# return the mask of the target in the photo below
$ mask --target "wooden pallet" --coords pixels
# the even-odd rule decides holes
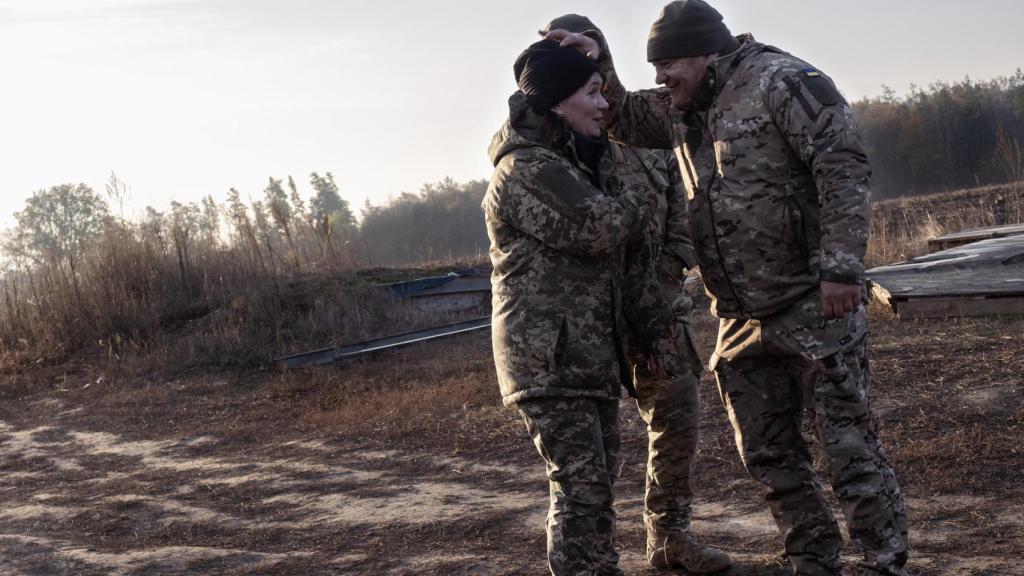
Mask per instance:
[[[982,295],[966,296],[903,298],[894,298],[877,285],[872,284],[872,295],[886,304],[902,319],[977,316],[1004,315],[1024,315],[1024,296],[986,296]]]
[[[872,296],[887,305],[903,318],[994,315],[999,314],[1024,314],[1024,236],[1007,236],[963,245],[896,264],[876,268],[867,272]]]

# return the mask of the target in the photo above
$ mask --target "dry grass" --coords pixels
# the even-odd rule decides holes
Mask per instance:
[[[178,569],[169,559],[155,559],[150,572],[299,575],[345,573],[432,574],[523,574],[540,572],[544,537],[538,524],[513,511],[470,518],[422,522],[382,520],[383,524],[328,523],[290,501],[313,503],[339,497],[372,503],[400,500],[422,482],[520,495],[534,509],[543,507],[546,492],[537,456],[515,412],[501,408],[487,338],[468,335],[337,367],[289,372],[225,372],[219,376],[195,374],[171,381],[110,377],[97,384],[97,371],[87,367],[65,375],[56,389],[8,396],[0,410],[0,420],[17,429],[55,428],[32,436],[52,447],[48,456],[77,461],[83,470],[59,473],[44,457],[26,455],[6,459],[1,469],[8,506],[49,492],[48,506],[73,508],[71,515],[44,523],[4,520],[8,532],[64,539],[101,552],[133,553],[175,546],[247,550],[264,555],[303,550],[313,556],[282,558],[269,569],[212,557],[194,558]],[[880,310],[873,310],[872,360],[875,402],[883,440],[911,502],[940,502],[911,508],[915,537],[955,530],[955,544],[929,537],[915,543],[915,555],[936,558],[1020,554],[1021,534],[1001,523],[997,501],[1020,502],[1024,496],[1015,477],[1024,423],[1023,343],[1006,335],[1024,333],[1024,319],[898,321]],[[736,455],[731,430],[712,379],[706,376],[700,384],[704,406],[696,488],[700,502],[714,502],[740,511],[759,510],[760,487],[747,477]],[[622,550],[642,550],[643,533],[634,509],[643,484],[645,433],[634,408],[623,404],[623,468],[618,490],[620,500],[632,502],[619,528]],[[775,536],[714,532],[717,543],[749,556],[750,574],[774,574],[780,544]],[[83,457],[70,451],[75,433],[104,432],[122,439],[113,453]],[[24,547],[11,558],[34,561],[42,573],[63,574],[47,551]],[[702,353],[713,347],[715,322],[702,314],[694,326]],[[168,502],[210,511],[218,520],[174,516]],[[140,466],[153,459],[168,459],[176,468],[148,471]],[[360,481],[342,471],[354,468],[358,473],[387,474],[377,480]],[[969,498],[977,499],[969,514],[951,504]],[[265,478],[264,466],[297,466]],[[254,478],[225,484],[218,474]],[[20,473],[35,473],[37,479],[14,480]],[[352,464],[373,457],[374,468]],[[122,501],[122,495],[141,495],[148,499]],[[330,564],[347,557],[347,570]],[[442,501],[458,505],[458,496],[444,496]],[[429,514],[425,509],[409,509],[409,515]],[[503,566],[497,573],[481,566]],[[434,558],[420,567],[417,558]]]
[[[167,380],[201,372],[251,370],[266,366],[273,357],[333,345],[338,345],[461,320],[487,311],[473,310],[453,314],[422,310],[380,288],[381,284],[428,276],[444,275],[449,271],[473,267],[483,263],[453,260],[393,269],[375,268],[332,273],[236,278],[196,302],[148,320],[147,328],[110,332],[99,328],[96,320],[86,323],[86,329],[66,336],[40,335],[40,340],[0,353],[0,372],[25,385],[48,367],[58,371],[81,363],[129,378],[158,374]],[[92,308],[99,317],[110,313],[110,307],[97,303]],[[39,319],[40,326],[48,326],[54,319]],[[145,315],[145,307],[140,307],[132,314]]]
[[[232,234],[229,242],[214,230],[196,230],[196,223],[182,216],[135,223],[111,218],[105,221],[102,231],[77,253],[40,253],[3,245],[4,257],[0,262],[0,372],[19,372],[38,364],[59,364],[79,354],[93,361],[104,356],[115,362],[143,356],[159,360],[162,366],[253,367],[268,356],[309,344],[362,338],[375,327],[416,324],[417,316],[399,317],[390,312],[400,306],[372,290],[375,284],[409,278],[443,268],[444,272],[473,263],[450,258],[403,269],[357,268],[356,248],[337,230],[326,235],[324,227],[307,218],[279,218],[250,222],[243,204],[232,208]]]
[[[299,418],[300,422],[311,429],[330,430],[336,435],[361,443],[383,447],[402,445],[456,454],[475,453],[507,437],[510,412],[501,409],[488,339],[478,334],[464,336],[432,346],[433,352],[425,354],[423,349],[410,349],[359,362],[340,373],[332,369],[318,370],[314,379],[309,372],[283,375],[273,380],[268,389],[274,397],[307,403],[307,408]]]
[[[927,240],[937,236],[966,229],[1018,223],[1024,222],[1024,181],[1019,183],[876,202],[872,204],[871,232],[866,259],[866,264],[870,267],[891,263],[927,253]]]

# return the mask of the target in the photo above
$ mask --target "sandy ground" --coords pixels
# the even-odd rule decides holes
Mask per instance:
[[[430,405],[399,418],[369,409],[356,424],[340,419],[355,391],[331,392],[336,380],[320,385],[264,375],[246,385],[204,376],[176,382],[95,382],[95,372],[84,369],[34,393],[7,394],[0,412],[0,575],[97,575],[544,574],[542,525],[548,497],[540,463],[514,414],[497,408],[486,343],[471,336],[335,371],[331,378],[395,380],[378,362],[409,367],[409,378],[438,379],[436,356],[457,345],[465,371],[448,376],[464,414],[448,414],[432,428],[420,424],[432,418]],[[936,338],[936,325],[916,324],[912,330],[891,321],[874,341],[879,385],[875,404],[912,512],[913,571],[926,575],[1024,575],[1024,490],[1020,484],[1024,385],[1020,376],[1019,341],[1004,339],[1008,324],[966,324],[972,338]],[[776,530],[760,499],[760,489],[741,473],[712,381],[704,379],[705,412],[694,531],[734,553],[736,574],[788,574]],[[645,566],[641,520],[644,434],[633,407],[623,401],[624,462],[618,497],[622,566],[628,574],[656,574]],[[960,431],[966,445],[988,454],[963,455],[950,434]],[[992,363],[967,362],[979,348]],[[918,446],[926,430],[939,445]],[[942,362],[958,354],[964,362]]]

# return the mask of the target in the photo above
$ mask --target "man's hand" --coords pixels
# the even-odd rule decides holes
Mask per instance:
[[[569,46],[574,47],[592,60],[597,60],[600,54],[600,47],[597,41],[581,33],[575,33],[562,29],[556,29],[550,31],[545,37],[546,39],[558,41],[562,47]]]
[[[648,373],[661,381],[669,377],[665,368],[654,355],[645,355],[645,359],[647,367]]]
[[[857,284],[848,284],[826,281],[822,280],[820,285],[822,313],[825,318],[843,318],[845,314],[851,312],[857,308],[861,301],[861,286]]]

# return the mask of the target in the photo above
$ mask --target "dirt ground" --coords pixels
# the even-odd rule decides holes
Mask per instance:
[[[125,575],[542,574],[547,490],[540,461],[515,413],[500,408],[487,337],[468,335],[337,367],[291,372],[191,374],[169,382],[105,362],[65,364],[0,378],[0,575]],[[902,322],[873,310],[873,398],[883,438],[908,497],[912,527],[912,569],[919,574],[1024,575],[1024,346],[1024,319],[937,320]],[[746,476],[736,457],[729,425],[711,377],[701,381],[704,404],[694,531],[734,554],[737,575],[788,574],[779,538],[761,499],[762,489]],[[624,462],[618,489],[622,565],[628,574],[655,574],[644,566],[641,513],[645,434],[633,405],[623,401]],[[715,328],[706,316],[695,323],[702,350],[710,353]]]

